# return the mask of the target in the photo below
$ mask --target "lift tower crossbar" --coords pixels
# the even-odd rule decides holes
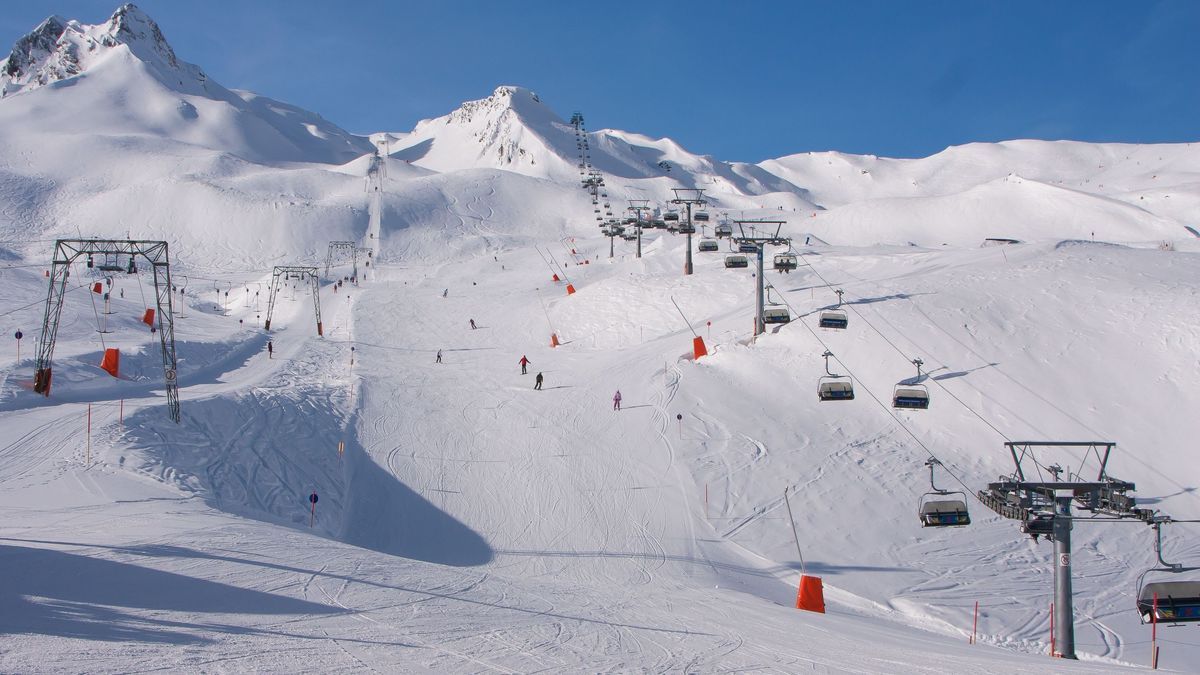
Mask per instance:
[[[703,189],[695,189],[673,188],[676,197],[669,203],[686,205],[687,217],[687,244],[684,271],[684,276],[693,274],[692,249],[692,233],[696,230],[692,221],[692,205],[701,206],[707,205],[707,201],[703,199]]]
[[[313,296],[315,317],[318,336],[323,336],[323,329],[320,311],[318,267],[305,266],[274,266],[269,294],[268,310],[264,329],[270,332],[273,311],[278,291],[282,288],[283,282],[289,280],[309,281]]]
[[[71,264],[81,256],[128,256],[128,273],[136,273],[136,259],[141,256],[153,266],[156,303],[155,332],[159,333],[169,414],[173,422],[180,423],[180,408],[178,392],[176,347],[175,346],[168,242],[147,240],[77,239],[61,239],[56,241],[36,365],[34,391],[49,397],[52,377],[52,358]]]
[[[1112,478],[1106,472],[1110,455],[1116,443],[1102,441],[1066,442],[1050,441],[1017,441],[1005,443],[1014,461],[1015,472],[1009,478],[988,485],[977,494],[983,504],[1003,517],[1020,521],[1022,532],[1035,537],[1044,536],[1054,543],[1054,656],[1075,660],[1071,570],[1071,532],[1074,519],[1071,514],[1072,503],[1080,510],[1098,514],[1087,518],[1088,522],[1134,519],[1150,523],[1154,517],[1153,510],[1136,508],[1136,500],[1128,494],[1136,489],[1133,483]],[[1099,464],[1099,472],[1093,481],[1069,472],[1065,480],[1058,480],[1063,471],[1057,464],[1048,466],[1040,463],[1034,452],[1039,448],[1069,448],[1084,449],[1088,456],[1094,454]],[[1027,471],[1026,464],[1033,465],[1034,471]],[[1036,473],[1040,480],[1028,480]]]
[[[757,336],[765,332],[765,322],[763,318],[764,306],[764,245],[790,246],[791,239],[780,235],[781,227],[788,221],[776,220],[734,220],[739,229],[740,236],[731,237],[737,244],[750,243],[756,246],[757,273],[756,278],[756,305],[754,335]],[[775,225],[775,233],[766,235],[760,235],[753,232],[756,225]],[[752,234],[746,235],[746,225],[751,227]]]

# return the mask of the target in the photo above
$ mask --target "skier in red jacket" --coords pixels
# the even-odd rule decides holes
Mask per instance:
[[[531,363],[524,354],[519,362],[521,367],[521,374],[527,374],[527,365]]]

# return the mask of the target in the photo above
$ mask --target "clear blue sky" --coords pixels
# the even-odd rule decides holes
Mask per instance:
[[[582,110],[590,130],[608,127],[673,138],[690,150],[728,160],[754,161],[808,150],[832,150],[902,157],[924,156],[959,143],[1025,138],[1136,142],[1200,141],[1200,0],[1081,0],[789,2],[611,0],[606,2],[426,0],[422,2],[270,0],[144,0],[136,3],[158,22],[177,54],[228,87],[247,89],[310,109],[353,132],[406,131],[419,119],[444,115],[464,100],[484,97],[499,83],[531,87],[563,117]],[[0,50],[52,14],[99,24],[119,5],[118,0],[27,0],[6,3],[0,21]]]

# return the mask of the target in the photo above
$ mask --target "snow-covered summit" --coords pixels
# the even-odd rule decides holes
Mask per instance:
[[[156,23],[138,7],[128,3],[117,9],[106,22],[91,26],[53,16],[16,42],[10,56],[0,63],[0,120],[19,121],[24,133],[77,134],[89,137],[154,137],[229,154],[254,162],[300,161],[340,164],[373,150],[368,140],[344,131],[314,113],[247,92],[232,91],[211,80],[199,67],[179,59]]]
[[[0,97],[42,87],[81,74],[106,58],[115,50],[123,47],[144,63],[152,65],[161,76],[174,75],[172,79],[201,84],[208,78],[199,68],[178,59],[157,24],[134,4],[125,4],[116,10],[106,23],[94,25],[85,25],[56,16],[50,16],[31,32],[17,41],[8,57],[0,63]]]

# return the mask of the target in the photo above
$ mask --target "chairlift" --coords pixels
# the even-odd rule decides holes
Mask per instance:
[[[784,253],[774,255],[773,265],[775,270],[781,272],[789,272],[798,268],[798,264],[797,256],[790,253]]]
[[[738,253],[757,253],[758,249],[758,245],[752,242],[743,241],[738,244]]]
[[[790,312],[786,307],[780,306],[775,306],[771,307],[764,307],[763,311],[762,318],[764,324],[786,324],[791,321]]]
[[[911,361],[917,368],[917,376],[910,384],[900,383],[895,386],[893,396],[893,407],[899,409],[928,409],[930,401],[928,388],[920,383],[922,377],[921,372],[923,361],[918,358]]]
[[[823,355],[825,362],[826,375],[819,378],[818,385],[818,395],[820,401],[847,401],[855,399],[852,382],[849,377],[832,373],[829,369],[829,357],[834,355],[827,350]]]
[[[1138,582],[1137,607],[1142,623],[1157,623],[1164,622],[1173,625],[1196,622],[1200,622],[1200,580],[1166,581],[1159,581],[1143,584],[1144,576],[1150,572],[1161,572],[1180,573],[1198,570],[1200,567],[1186,567],[1178,563],[1168,563],[1162,558],[1161,545],[1161,525],[1169,519],[1158,519],[1152,524],[1156,531],[1155,542],[1155,550],[1160,567],[1153,568],[1143,573]]]
[[[738,254],[733,254],[725,256],[724,264],[726,268],[744,268],[748,267],[748,260],[746,256]]]
[[[848,315],[844,310],[836,309],[823,311],[819,316],[819,327],[830,329],[846,329],[848,326]],[[839,288],[836,292],[839,298],[838,307],[842,305],[842,296],[844,292]]]
[[[699,252],[715,252],[719,250],[719,246],[717,240],[708,238],[704,238],[699,241],[698,248]]]
[[[918,515],[923,527],[941,527],[964,526],[970,524],[970,518],[966,502],[966,494],[961,491],[950,491],[937,488],[934,482],[934,471],[936,466],[942,466],[940,460],[932,458],[924,462],[930,471],[930,481],[931,491],[926,493],[919,498]],[[959,499],[947,498],[955,495],[962,497]]]
[[[772,286],[767,286],[767,302],[763,309],[762,318],[764,324],[786,324],[791,321],[790,312],[786,305],[782,303],[772,301],[771,294]]]
[[[699,211],[693,215],[694,221],[703,222],[709,222],[709,214],[704,211]]]
[[[674,211],[669,211],[663,215],[662,219],[665,221],[680,221],[679,213]]]
[[[127,274],[135,274],[138,272],[134,257],[131,255],[128,261]]]
[[[715,234],[718,238],[727,237],[732,237],[732,226],[726,223],[722,223],[717,225],[715,229]]]
[[[689,222],[681,221],[678,225],[677,230],[679,233],[686,234],[694,234],[696,231],[695,225]]]

